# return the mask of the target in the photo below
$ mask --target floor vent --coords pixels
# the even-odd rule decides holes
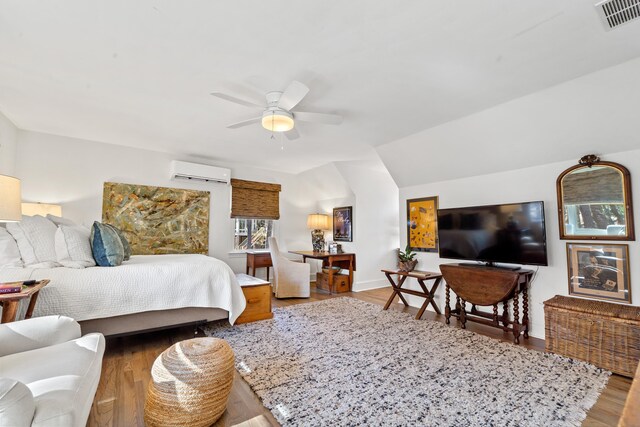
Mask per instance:
[[[640,18],[640,0],[605,0],[595,5],[602,21],[607,30],[611,30],[621,25],[636,19]]]

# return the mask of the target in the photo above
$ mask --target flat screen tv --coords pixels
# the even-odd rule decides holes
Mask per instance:
[[[437,213],[438,221],[438,241],[440,257],[454,259],[484,262],[492,265],[497,263],[537,265],[547,265],[546,237],[545,229],[544,206],[542,201],[445,209],[439,209]]]

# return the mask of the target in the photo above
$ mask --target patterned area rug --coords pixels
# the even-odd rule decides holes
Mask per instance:
[[[234,350],[238,370],[278,421],[285,426],[563,426],[579,426],[608,380],[610,373],[587,364],[558,356],[525,349],[435,321],[415,320],[411,315],[392,310],[383,312],[380,306],[346,297],[276,309],[274,319],[231,327],[220,323],[208,328],[207,335],[226,339]]]

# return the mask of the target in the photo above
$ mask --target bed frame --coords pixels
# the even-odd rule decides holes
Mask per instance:
[[[99,332],[106,336],[121,336],[188,325],[195,325],[221,319],[228,319],[228,311],[217,308],[193,307],[186,308],[143,312],[106,318],[92,319],[79,322],[82,330],[82,334],[94,332]]]

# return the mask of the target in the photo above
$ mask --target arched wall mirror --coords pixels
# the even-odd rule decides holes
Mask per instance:
[[[623,166],[617,163],[601,161],[595,154],[582,157],[579,164],[569,168],[560,174],[557,180],[558,209],[561,239],[580,240],[635,240],[629,171]]]

